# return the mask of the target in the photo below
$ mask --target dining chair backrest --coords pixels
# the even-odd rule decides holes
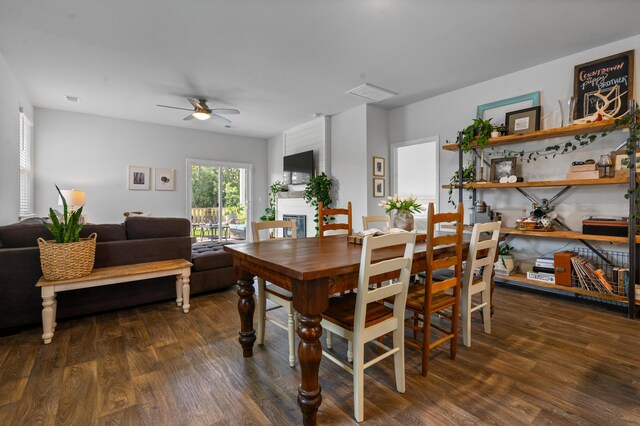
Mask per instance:
[[[354,323],[354,333],[357,333],[356,329],[363,329],[366,317],[366,309],[368,304],[395,297],[393,304],[395,317],[402,321],[404,314],[408,289],[410,281],[416,232],[391,234],[375,237],[369,236],[364,238],[361,259]],[[373,263],[374,250],[401,245],[405,245],[403,254],[397,257]],[[391,280],[387,278],[386,284],[380,287],[371,288],[370,284],[372,277],[397,275],[399,270],[399,276],[397,280]]]
[[[325,236],[325,232],[335,230],[346,230],[348,235],[352,235],[352,206],[350,201],[347,208],[337,208],[327,209],[323,208],[322,202],[318,202],[318,217],[319,237],[322,238]],[[339,216],[341,215],[346,215],[347,223],[325,223],[324,218],[328,216],[331,217]]]
[[[454,287],[458,293],[459,291],[462,274],[463,224],[464,214],[463,206],[460,202],[457,212],[443,213],[434,213],[434,204],[430,203],[428,207],[427,224],[426,255],[426,284],[427,294],[429,298],[431,294],[440,292]],[[433,284],[432,273],[439,269],[443,269],[454,267],[454,277],[434,283]],[[442,245],[453,245],[452,254],[444,258],[434,259],[434,248]],[[435,227],[439,224],[455,224],[455,232],[438,235],[435,234]]]
[[[252,222],[252,229],[253,241],[256,242],[266,240],[276,240],[297,238],[296,229],[296,224],[295,220],[277,220],[275,221]],[[271,231],[275,231],[279,229],[283,231],[282,238],[275,235],[271,237]],[[267,230],[267,238],[261,238],[260,233],[263,230]],[[290,237],[284,237],[285,230],[290,230]]]
[[[471,286],[474,278],[474,271],[478,268],[482,268],[482,281],[486,283],[490,283],[500,234],[501,222],[491,222],[487,223],[474,225],[471,237],[469,249],[467,257],[467,261],[462,280],[463,286]],[[491,238],[481,241],[480,239],[483,233],[491,233]]]
[[[363,226],[364,230],[370,229],[372,223],[380,223],[384,224],[384,228],[377,228],[383,231],[388,231],[391,227],[391,223],[389,215],[382,215],[380,216],[362,216]]]

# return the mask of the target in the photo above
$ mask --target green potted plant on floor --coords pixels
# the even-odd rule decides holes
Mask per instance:
[[[319,227],[318,208],[319,202],[322,202],[324,208],[330,208],[332,203],[332,199],[330,194],[333,183],[332,179],[330,178],[323,172],[319,175],[311,178],[304,191],[303,197],[306,203],[314,207],[316,211],[314,219],[315,224],[316,236],[319,236]]]
[[[77,210],[69,211],[66,199],[56,184],[57,190],[63,204],[63,213],[61,219],[57,216],[54,210],[50,207],[49,214],[50,223],[46,223],[46,226],[52,234],[54,239],[46,241],[42,238],[38,238],[38,243],[40,254],[41,266],[44,278],[48,280],[61,280],[82,277],[90,274],[93,268],[95,258],[96,240],[97,236],[94,232],[87,238],[80,238],[80,232],[83,226],[81,220],[83,205]]]

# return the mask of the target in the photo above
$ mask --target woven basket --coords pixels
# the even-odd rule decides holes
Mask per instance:
[[[45,280],[63,280],[81,277],[90,274],[94,266],[97,234],[93,233],[87,238],[81,238],[79,242],[65,243],[56,243],[52,240],[46,242],[42,237],[37,240],[40,252],[41,267]]]

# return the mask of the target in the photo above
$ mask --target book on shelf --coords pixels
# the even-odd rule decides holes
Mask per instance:
[[[576,172],[595,171],[597,170],[597,166],[594,162],[594,164],[571,165],[570,168],[569,172],[573,173]]]
[[[550,273],[527,272],[527,279],[555,284],[555,275]]]
[[[509,271],[506,269],[501,268],[497,267],[494,266],[494,271],[496,275],[501,275],[508,276],[512,274],[513,272],[514,271]]]
[[[568,180],[576,180],[593,179],[597,179],[601,176],[599,176],[599,172],[600,171],[597,170],[593,171],[589,171],[571,172],[567,173],[566,178]]]
[[[537,265],[533,267],[533,272],[544,273],[554,274],[555,272],[555,270],[553,266],[549,267],[545,266],[537,266]]]

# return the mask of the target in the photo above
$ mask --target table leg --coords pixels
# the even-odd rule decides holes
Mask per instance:
[[[190,304],[190,270],[188,269],[182,274],[182,286],[183,310],[184,314],[189,312]]]
[[[176,303],[178,307],[182,306],[183,302],[182,291],[182,285],[183,275],[181,274],[176,276]]]
[[[54,333],[55,313],[55,292],[53,287],[49,286],[41,287],[41,293],[43,310],[42,313],[43,331],[42,338],[45,344],[50,344]]]
[[[237,292],[239,296],[238,307],[238,311],[240,316],[241,326],[239,341],[243,349],[243,355],[245,358],[252,357],[253,353],[253,348],[256,338],[255,331],[253,327],[253,317],[255,309],[255,303],[254,296],[255,290],[253,284],[253,276],[243,271],[241,272],[237,270],[235,275],[239,278],[237,282],[238,285]]]
[[[322,334],[321,319],[321,313],[327,309],[329,297],[328,282],[321,280],[316,281],[298,281],[293,283],[293,305],[298,315],[298,334],[301,339],[298,346],[298,355],[301,371],[301,383],[298,388],[298,404],[302,412],[304,425],[315,425],[317,412],[322,402],[321,388],[319,384],[318,376],[322,355],[322,350],[320,339]]]

